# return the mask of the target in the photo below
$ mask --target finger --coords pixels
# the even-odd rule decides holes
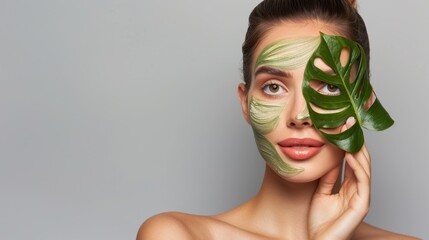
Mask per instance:
[[[349,117],[346,121],[345,125],[343,127],[345,126],[347,130],[348,129],[350,128],[356,123],[356,119],[353,117]]]
[[[351,165],[346,161],[345,165],[344,176],[344,181],[354,179],[355,175],[354,177],[353,169],[349,166]],[[346,159],[350,153],[346,153],[345,156]]]
[[[361,174],[360,173],[364,174],[368,179],[370,175],[366,172],[364,164],[367,164],[367,161],[362,158],[363,156],[363,154],[357,156],[362,157],[360,158],[355,157],[358,155],[354,154],[346,153],[345,159],[346,161],[349,165],[352,170],[354,175],[357,177],[358,177],[357,173]],[[368,165],[365,167],[369,167]]]
[[[340,165],[330,171],[326,174],[319,180],[319,184],[317,190],[316,188],[316,193],[326,195],[331,195],[334,187],[336,183],[340,173],[341,169],[341,163]]]
[[[352,155],[363,168],[366,174],[369,176],[371,175],[371,167],[370,160],[365,152],[364,148],[366,148],[364,144],[362,148],[362,149],[357,152],[353,154]]]
[[[365,144],[363,146],[363,153],[365,154],[367,161],[369,171],[368,169],[368,174],[371,178],[371,168],[372,170],[371,163],[371,155],[370,155],[368,150]]]
[[[344,181],[346,180],[350,180],[354,179],[354,175],[353,170],[346,161],[344,173]],[[344,125],[342,126],[341,131],[342,132],[346,131],[349,128],[353,125],[356,121],[354,117],[349,117],[346,121]],[[351,153],[346,153],[345,157],[349,154]]]
[[[362,149],[364,156],[365,154],[366,158],[370,159],[370,155],[366,146],[366,144],[363,144],[362,148],[361,151]]]
[[[359,154],[363,155],[366,160],[369,161],[370,161],[370,155],[367,148],[365,144],[363,144],[361,148],[358,152],[354,153],[355,154]]]
[[[366,173],[364,169],[355,157],[351,154],[347,153],[345,158],[347,163],[350,167],[353,172],[353,176],[355,177],[357,185],[357,192],[360,197],[369,199],[370,189],[370,178],[368,174]]]
[[[353,154],[356,159],[357,159],[359,163],[363,168],[368,176],[370,176],[370,159],[368,151],[365,144],[363,144],[362,148],[356,153]],[[346,121],[344,125],[342,126],[341,131],[342,132],[348,129],[354,125],[355,123],[356,125],[356,119],[353,117],[349,117]],[[346,168],[347,175],[350,177],[351,175],[350,168],[348,169]]]
[[[347,193],[351,194],[357,190],[352,190],[357,188],[357,181],[354,170],[349,162],[348,158],[352,157],[351,153],[346,153],[345,158],[345,163],[344,178],[343,183],[341,187],[341,191],[344,193]]]
[[[365,144],[363,144],[360,150],[359,150],[357,154],[358,154],[357,158],[360,159],[362,158],[370,162],[370,157],[369,153]],[[341,132],[342,132],[348,129],[354,125],[356,123],[356,119],[353,117],[349,117],[346,121],[346,122],[343,126],[341,130]],[[363,157],[359,156],[359,155],[361,155],[362,153]]]

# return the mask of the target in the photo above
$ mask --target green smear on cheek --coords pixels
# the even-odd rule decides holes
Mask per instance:
[[[267,103],[252,97],[250,102],[249,109],[251,125],[253,129],[254,134],[257,146],[260,153],[263,158],[277,173],[281,175],[285,175],[289,176],[297,174],[304,170],[301,168],[295,168],[284,162],[273,145],[264,135],[267,134],[276,128],[278,124],[282,110],[284,109],[284,104],[277,104]]]
[[[278,124],[280,115],[284,108],[284,104],[278,105],[280,104],[273,104],[262,101],[252,97],[250,102],[250,106],[249,110],[251,121],[252,127],[256,130],[261,134],[267,134],[276,128]]]

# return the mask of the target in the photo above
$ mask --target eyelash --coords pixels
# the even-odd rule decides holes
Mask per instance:
[[[277,82],[277,81],[270,80],[266,82],[262,85],[261,89],[264,95],[265,94],[267,96],[274,98],[279,97],[277,96],[282,94],[283,93],[277,94],[270,94],[265,91],[265,88],[271,85],[276,85],[282,90],[285,92],[287,92],[286,88],[283,85],[283,84]]]
[[[341,95],[341,90],[337,86],[330,84],[325,83],[319,88],[318,92],[324,95],[331,96],[337,96]],[[335,87],[337,92],[328,92],[322,90],[325,88],[326,88],[330,87],[331,86]]]

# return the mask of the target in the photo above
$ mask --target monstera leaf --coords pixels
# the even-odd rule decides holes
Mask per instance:
[[[321,33],[321,42],[319,46],[315,51],[307,64],[304,75],[303,88],[303,94],[306,101],[310,117],[314,125],[328,141],[349,152],[355,152],[359,151],[364,142],[362,127],[372,130],[380,131],[390,127],[393,123],[392,119],[377,99],[372,100],[373,89],[369,82],[368,63],[363,48],[357,43],[351,40],[338,36],[332,36]],[[340,94],[336,95],[328,95],[321,92],[311,86],[311,81],[319,81],[336,87],[340,90]],[[341,127],[349,117],[353,117],[358,121],[354,125],[345,131],[340,133],[331,134],[329,130]],[[315,63],[316,58],[322,60],[332,71],[328,72],[319,68]],[[343,49],[347,49],[349,53],[348,62],[342,64],[340,59]],[[357,69],[356,78],[350,81],[353,65]],[[375,101],[372,103],[366,103],[369,101]]]

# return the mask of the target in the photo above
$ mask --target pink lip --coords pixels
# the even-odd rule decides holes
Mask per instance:
[[[287,139],[282,141],[278,143],[282,152],[289,158],[295,160],[306,160],[314,156],[319,153],[322,148],[324,144],[325,143],[309,138],[289,138]]]

